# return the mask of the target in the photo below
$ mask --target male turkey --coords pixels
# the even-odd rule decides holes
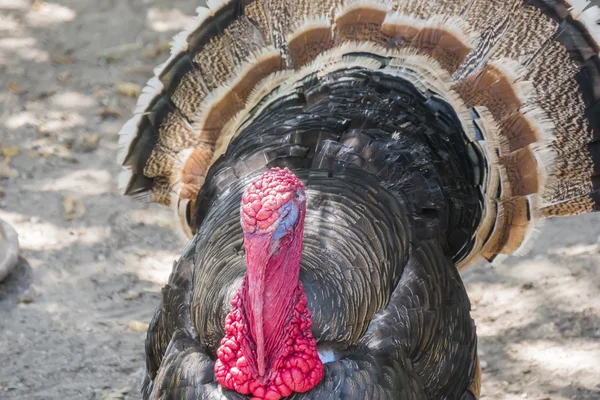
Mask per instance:
[[[156,71],[139,101],[135,117],[121,131],[122,187],[125,193],[175,207],[191,240],[174,268],[147,335],[144,399],[280,399],[458,399],[479,396],[479,379],[475,329],[468,299],[458,271],[474,261],[523,252],[538,219],[594,211],[600,207],[600,111],[599,10],[583,1],[543,0],[410,0],[402,1],[286,0],[216,0],[199,9],[196,24],[176,37],[170,59]]]

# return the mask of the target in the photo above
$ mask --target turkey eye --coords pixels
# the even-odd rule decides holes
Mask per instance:
[[[274,238],[277,239],[282,237],[288,233],[295,225],[297,222],[299,213],[296,205],[292,203],[288,203],[282,211],[282,213],[278,220],[277,227],[274,233]]]

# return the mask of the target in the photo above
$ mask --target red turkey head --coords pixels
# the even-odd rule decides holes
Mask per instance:
[[[243,228],[247,271],[242,284],[232,300],[232,308],[225,321],[226,334],[217,353],[218,358],[215,364],[216,379],[223,387],[245,394],[251,394],[257,399],[278,399],[296,392],[305,392],[316,386],[323,376],[323,364],[319,358],[315,341],[310,330],[312,316],[306,306],[306,298],[299,279],[306,200],[302,182],[288,169],[273,168],[253,182],[243,195],[241,207],[241,224]]]

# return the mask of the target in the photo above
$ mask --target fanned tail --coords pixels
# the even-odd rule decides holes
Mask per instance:
[[[120,160],[125,168],[119,180],[124,193],[175,206],[189,234],[197,195],[214,160],[227,149],[228,143],[259,114],[262,107],[293,89],[305,77],[338,69],[365,68],[403,77],[422,90],[435,93],[452,105],[462,124],[471,160],[478,176],[484,213],[471,235],[475,244],[461,259],[460,267],[481,256],[492,261],[497,255],[523,252],[537,219],[595,211],[600,208],[600,9],[583,0],[416,0],[398,1],[334,0],[216,0],[199,9],[194,25],[175,37],[171,58],[157,70],[139,99],[135,117],[122,128]]]

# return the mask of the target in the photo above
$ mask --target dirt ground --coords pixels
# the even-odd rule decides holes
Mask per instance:
[[[167,57],[165,43],[193,16],[198,0],[58,0],[54,1],[0,0],[0,177],[0,217],[13,225],[20,235],[23,256],[17,270],[0,287],[0,399],[139,399],[139,383],[142,371],[144,329],[160,299],[158,294],[183,243],[169,209],[139,204],[118,194],[115,181],[119,168],[116,162],[117,132],[134,108],[136,91],[151,75],[152,68]],[[600,214],[547,222],[528,256],[513,258],[493,267],[485,265],[470,269],[463,275],[473,303],[480,341],[480,355],[484,366],[483,399],[600,399]]]

